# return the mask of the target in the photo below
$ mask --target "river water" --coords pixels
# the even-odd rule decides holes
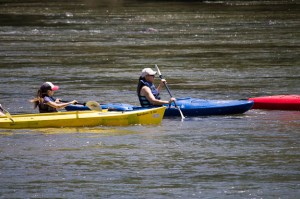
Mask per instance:
[[[207,99],[244,99],[255,96],[285,94],[299,94],[300,74],[299,60],[300,42],[300,5],[298,1],[159,1],[110,0],[31,1],[0,0],[0,102],[11,114],[36,112],[30,103],[41,83],[51,81],[61,87],[56,96],[66,100],[75,98],[79,101],[120,102],[139,105],[135,92],[138,76],[143,68],[158,65],[168,82],[170,88],[175,98],[188,96]],[[167,118],[158,126],[103,127],[24,130],[0,130],[0,198],[298,198],[300,194],[300,111],[280,111],[250,110],[244,114],[236,115],[188,118],[183,122],[178,118]],[[164,90],[161,97],[168,99],[168,93]]]

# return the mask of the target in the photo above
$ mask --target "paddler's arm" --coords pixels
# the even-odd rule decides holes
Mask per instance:
[[[72,101],[64,103],[54,102],[47,102],[46,104],[56,109],[60,109],[64,108],[69,105],[72,104],[74,104],[79,103],[75,100]]]
[[[149,87],[144,86],[141,90],[141,95],[145,96],[152,105],[160,105],[169,104],[174,101],[176,101],[176,99],[174,98],[170,98],[170,100],[169,101],[156,99],[152,93]]]

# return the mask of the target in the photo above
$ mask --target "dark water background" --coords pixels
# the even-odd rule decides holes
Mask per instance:
[[[55,95],[63,99],[75,99],[79,101],[118,102],[139,104],[135,93],[138,76],[143,68],[158,65],[168,82],[172,92],[177,97],[188,96],[209,99],[239,99],[263,95],[300,94],[299,40],[300,34],[300,6],[298,1],[133,1],[114,1],[86,0],[70,1],[0,0],[0,103],[13,114],[36,112],[28,101],[33,98],[42,81],[51,81],[61,87]],[[183,123],[179,118],[164,119],[160,126],[136,126],[113,128],[108,127],[25,130],[0,130],[0,198],[298,198],[300,194],[300,111],[276,111],[252,110],[241,115],[187,118]],[[162,98],[168,98],[168,92],[162,92]]]

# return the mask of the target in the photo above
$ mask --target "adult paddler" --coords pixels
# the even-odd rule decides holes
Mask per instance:
[[[151,68],[144,68],[139,78],[139,80],[137,88],[137,93],[140,103],[142,107],[161,106],[165,104],[169,104],[176,101],[176,99],[172,97],[168,101],[164,100],[161,100],[159,94],[161,90],[164,86],[164,81],[166,84],[166,79],[161,79],[160,83],[157,88],[155,87],[154,82],[155,76],[157,72],[152,70]]]

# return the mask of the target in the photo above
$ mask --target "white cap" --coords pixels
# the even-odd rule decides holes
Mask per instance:
[[[147,75],[154,75],[158,72],[156,71],[154,71],[150,68],[145,68],[142,70],[141,77],[145,77]]]

